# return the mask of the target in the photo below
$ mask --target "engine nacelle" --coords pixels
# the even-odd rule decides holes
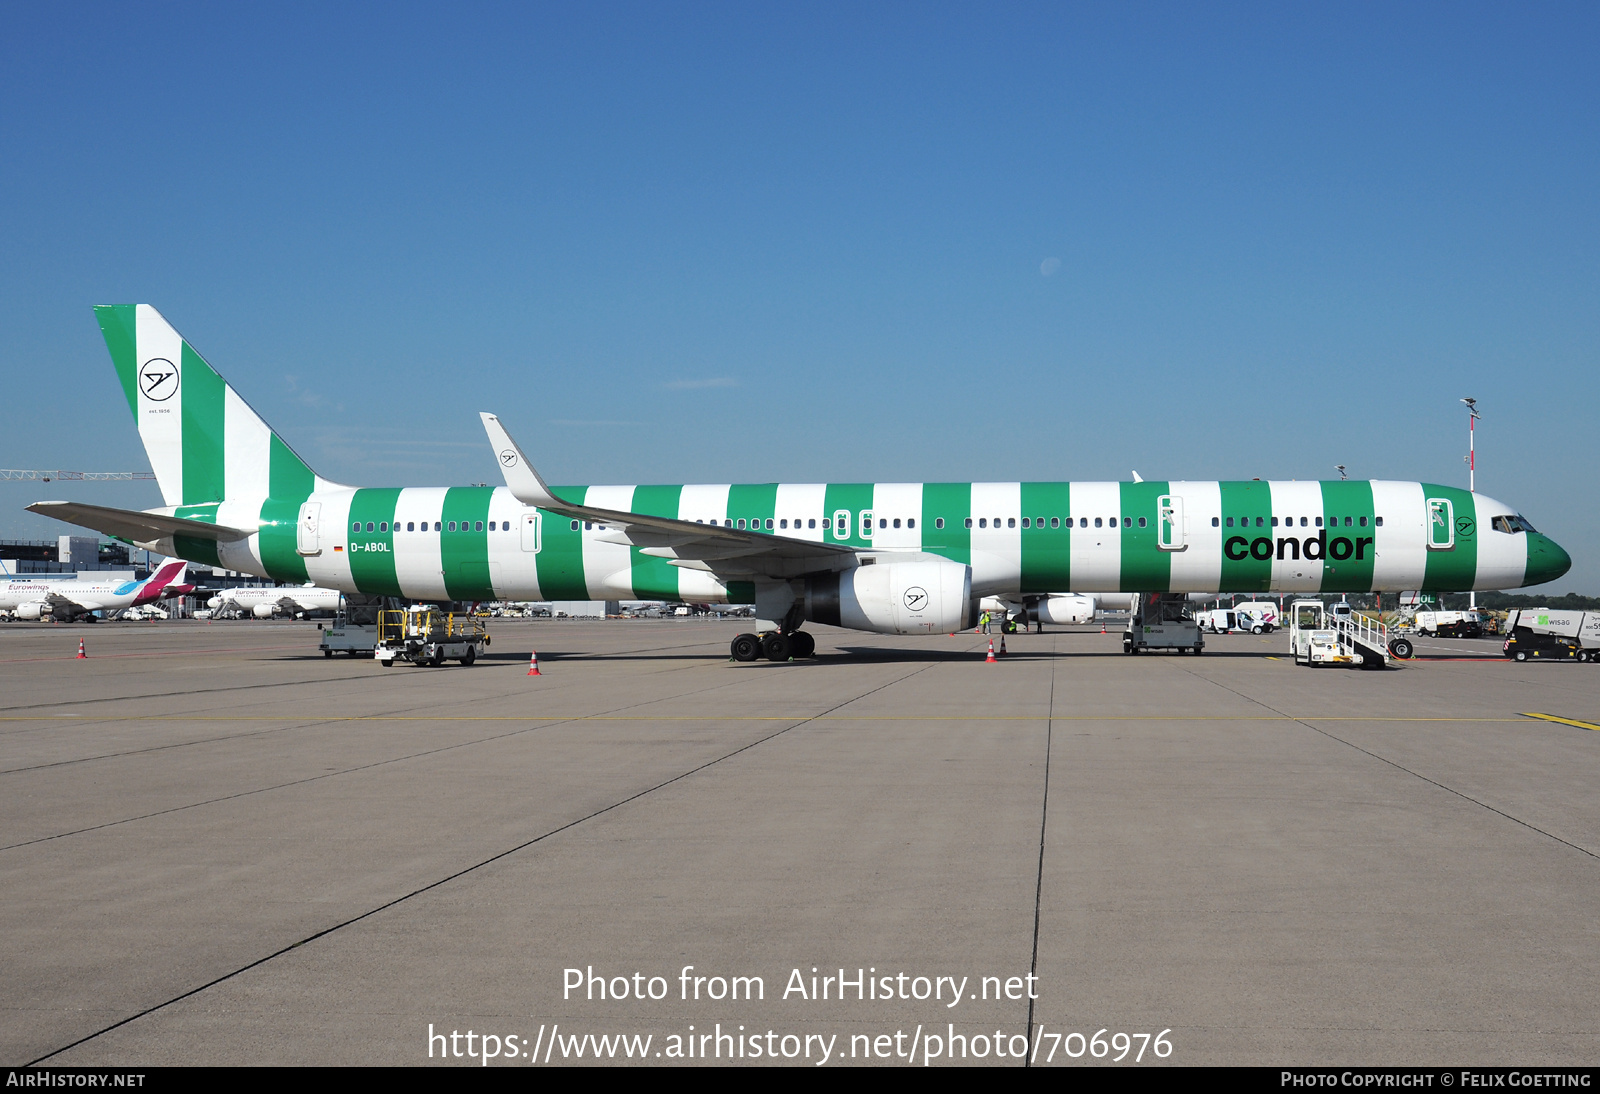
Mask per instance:
[[[258,604],[252,610],[252,614],[259,619],[270,619],[274,614],[274,609],[272,605],[264,604]]]
[[[929,560],[892,563],[882,561],[838,573],[807,578],[805,593],[805,618],[818,623],[886,634],[925,634],[954,632],[973,626],[979,611],[971,592],[971,567],[946,560]]]
[[[1040,622],[1062,625],[1080,624],[1092,621],[1096,610],[1096,597],[1077,594],[1051,594],[1036,603],[1031,614]]]
[[[15,610],[15,617],[21,620],[39,620],[48,610],[48,606],[40,602],[19,604]]]
[[[206,603],[206,606],[213,610],[220,609],[223,605],[223,598],[219,595],[211,597]]]

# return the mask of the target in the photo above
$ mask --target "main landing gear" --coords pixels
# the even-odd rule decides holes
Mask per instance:
[[[775,662],[783,662],[793,659],[805,659],[814,656],[815,639],[805,631],[794,631],[786,634],[774,631],[759,635],[746,633],[738,635],[732,640],[730,650],[732,659],[738,662],[753,662],[762,658]]]

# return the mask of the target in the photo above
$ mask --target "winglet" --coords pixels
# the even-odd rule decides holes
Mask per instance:
[[[555,508],[570,504],[554,495],[532,464],[495,415],[482,411],[480,415],[490,442],[495,451],[506,484],[513,496],[524,504],[540,508]]]

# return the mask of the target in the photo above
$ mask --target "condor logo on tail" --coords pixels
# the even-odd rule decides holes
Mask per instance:
[[[1303,541],[1289,536],[1276,539],[1276,560],[1284,559],[1319,561],[1328,558],[1338,561],[1346,561],[1353,557],[1358,561],[1365,561],[1367,549],[1375,542],[1372,536],[1363,536],[1353,539],[1341,536],[1329,540],[1324,529],[1314,537],[1306,537]],[[1247,557],[1260,561],[1271,561],[1274,556],[1274,541],[1268,537],[1260,537],[1250,540],[1241,536],[1234,536],[1227,539],[1224,545],[1224,553],[1231,561],[1244,561]]]

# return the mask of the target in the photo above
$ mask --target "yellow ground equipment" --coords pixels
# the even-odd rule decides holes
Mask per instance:
[[[470,665],[490,642],[481,618],[470,613],[445,612],[433,606],[419,605],[400,610],[385,610],[380,614],[378,642],[373,657],[387,667],[402,659],[417,665],[441,666],[447,658],[457,660],[463,665]]]

